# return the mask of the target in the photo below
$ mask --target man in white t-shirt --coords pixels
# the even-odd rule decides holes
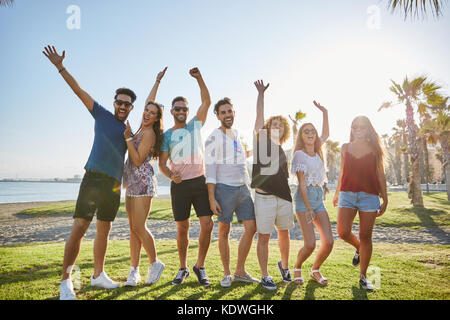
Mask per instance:
[[[210,207],[214,214],[218,216],[219,226],[219,249],[224,269],[224,276],[220,283],[222,287],[230,287],[233,280],[252,283],[260,282],[245,271],[245,262],[252,244],[256,229],[254,206],[248,185],[250,181],[246,164],[246,157],[251,156],[251,152],[245,150],[241,141],[237,130],[232,129],[235,113],[233,106],[229,98],[224,98],[215,105],[214,112],[222,125],[213,131],[206,141],[205,146],[206,178]],[[229,235],[234,211],[237,218],[244,226],[244,231],[239,242],[237,263],[234,276],[231,275],[230,262]]]

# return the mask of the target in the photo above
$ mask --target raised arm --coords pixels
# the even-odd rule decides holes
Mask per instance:
[[[157,93],[159,86],[160,82],[164,76],[166,71],[168,67],[165,67],[163,71],[159,72],[156,78],[155,84],[153,86],[145,102],[145,106],[151,101],[155,102]]]
[[[63,60],[65,59],[65,51],[62,52],[62,56],[58,54],[54,46],[47,46],[43,52],[43,53],[58,70],[61,75],[73,91],[83,103],[90,112],[93,109],[94,101],[92,97],[88,93],[82,89],[80,85],[66,69],[63,64]]]
[[[264,85],[263,80],[258,80],[254,82],[254,83],[258,91],[257,106],[256,115],[256,119],[254,129],[254,133],[257,134],[259,130],[263,128],[264,124],[264,95],[265,91],[269,86],[271,84]]]
[[[204,124],[206,120],[208,111],[211,104],[211,100],[209,92],[207,87],[198,68],[194,68],[189,71],[190,75],[196,79],[198,83],[200,89],[201,99],[201,104],[198,110],[196,115],[198,120],[202,122]]]
[[[322,133],[320,138],[322,145],[328,139],[329,135],[329,126],[328,113],[327,109],[314,100],[313,102],[314,104],[321,112],[322,110],[323,116]]]

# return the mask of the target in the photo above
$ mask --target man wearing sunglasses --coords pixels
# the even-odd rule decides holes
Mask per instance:
[[[200,89],[201,99],[201,105],[193,119],[186,123],[189,112],[187,100],[183,97],[177,97],[173,99],[171,113],[174,118],[175,125],[165,132],[159,160],[159,168],[171,181],[171,199],[174,218],[177,224],[177,242],[180,264],[180,269],[172,283],[176,285],[181,283],[191,274],[187,265],[187,255],[189,240],[189,222],[191,207],[193,205],[200,222],[201,229],[199,237],[198,259],[192,268],[198,279],[199,283],[206,287],[210,286],[204,267],[205,258],[210,244],[212,230],[214,225],[208,199],[208,193],[205,182],[203,156],[204,152],[200,130],[205,122],[211,102],[209,92],[197,67],[189,71],[191,76],[197,80]],[[170,169],[166,164],[170,158]]]
[[[65,57],[65,50],[60,56],[54,47],[47,46],[43,53],[55,66],[65,81],[86,107],[95,120],[94,133],[94,141],[89,158],[85,166],[86,172],[81,183],[74,216],[74,221],[69,239],[66,241],[63,264],[63,273],[60,288],[60,300],[74,300],[76,297],[71,279],[71,273],[79,252],[82,239],[97,211],[97,230],[94,245],[94,273],[91,277],[91,286],[111,289],[119,287],[118,283],[110,279],[104,271],[104,265],[109,233],[120,204],[120,182],[122,178],[124,158],[127,148],[124,136],[126,127],[124,123],[133,107],[136,96],[132,90],[124,88],[117,89],[114,99],[114,114],[102,107],[84,90],[80,86],[62,64]]]

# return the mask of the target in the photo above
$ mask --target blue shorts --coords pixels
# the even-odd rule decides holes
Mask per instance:
[[[218,221],[224,223],[231,223],[233,219],[233,214],[235,211],[238,221],[249,220],[255,220],[255,213],[253,200],[252,200],[249,188],[245,185],[239,186],[230,186],[225,184],[217,183],[215,187],[215,195],[216,199],[220,206],[222,210],[221,216],[218,216]]]
[[[322,187],[307,186],[308,198],[310,205],[314,212],[326,211],[323,200],[323,191]],[[295,195],[294,199],[296,212],[306,212],[306,207],[300,194],[298,186],[295,191]]]
[[[342,208],[340,207],[355,209],[359,211],[368,212],[377,212],[380,208],[380,201],[378,195],[371,194],[364,192],[340,191],[339,196],[338,207]]]

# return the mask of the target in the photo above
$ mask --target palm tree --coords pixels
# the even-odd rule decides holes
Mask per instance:
[[[435,116],[424,124],[423,130],[426,132],[430,132],[432,137],[431,139],[437,139],[441,145],[442,151],[442,161],[444,169],[446,185],[447,195],[448,200],[450,200],[450,160],[449,151],[450,129],[450,106],[448,102],[449,97],[443,98],[441,96],[441,103],[436,104],[431,107],[431,113]],[[438,98],[435,99],[439,100]]]
[[[423,18],[427,16],[427,12],[428,8],[432,11],[433,17],[438,18],[442,15],[442,9],[444,1],[440,0],[389,0],[388,7],[392,12],[396,11],[403,10],[404,14],[405,21],[408,16],[418,18],[420,14]]]
[[[399,150],[402,155],[403,153],[403,177],[402,181],[405,185],[406,184],[409,176],[409,157],[407,145],[408,144],[407,135],[407,126],[406,121],[405,119],[401,119],[396,121],[397,127],[393,128],[394,132],[393,139],[400,141],[400,143]]]
[[[417,143],[417,131],[414,119],[414,113],[413,104],[418,105],[422,103],[434,104],[436,101],[437,90],[441,88],[433,82],[429,82],[426,77],[417,77],[410,82],[406,76],[402,85],[397,84],[395,81],[391,80],[393,85],[389,88],[397,96],[397,104],[404,104],[406,107],[406,122],[408,130],[408,143],[410,154],[412,168],[410,184],[411,183],[412,204],[416,207],[423,207],[423,199],[420,181],[419,162],[419,151]],[[396,105],[391,102],[386,102],[380,107],[378,111]]]
[[[292,128],[293,130],[293,137],[292,135],[293,141],[293,146],[295,149],[297,135],[298,131],[298,127],[301,120],[303,120],[306,116],[307,114],[300,111],[302,110],[298,110],[295,114],[294,118],[291,117],[291,115],[289,115],[290,120],[293,122]]]
[[[325,143],[326,155],[327,172],[328,180],[330,181],[334,181],[337,179],[338,175],[338,171],[337,166],[340,161],[339,162],[340,151],[339,142],[328,139]]]
[[[393,168],[391,174],[394,176],[395,180],[394,179],[395,184],[400,185],[402,184],[401,165],[401,143],[402,139],[401,135],[397,134],[397,132],[393,132],[395,133],[390,137],[386,134],[382,135],[381,137],[386,149],[387,157],[389,163],[389,167]]]

